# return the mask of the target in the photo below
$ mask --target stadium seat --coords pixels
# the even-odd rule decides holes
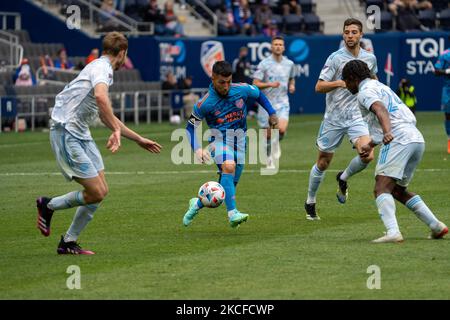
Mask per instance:
[[[434,9],[429,9],[427,10],[423,10],[419,11],[418,17],[420,21],[422,24],[423,25],[431,29],[435,29],[436,27],[436,13]]]
[[[272,20],[275,21],[276,25],[277,25],[279,30],[284,30],[284,21],[282,16],[277,14],[273,14],[272,16]]]
[[[312,13],[308,13],[304,15],[305,31],[308,33],[317,33],[321,32],[321,23],[320,19],[316,14]]]
[[[313,2],[313,0],[300,0],[298,1],[300,5],[302,10],[302,14],[308,13],[312,13],[315,5]]]
[[[381,10],[387,9],[384,6],[384,1],[382,0],[365,0],[366,6],[366,10],[369,6],[374,5],[378,6]]]
[[[447,0],[431,0],[433,7],[433,9],[437,12],[444,10],[449,8],[449,1]]]
[[[380,28],[382,29],[376,29],[375,32],[382,32],[389,31],[393,30],[394,26],[393,21],[393,16],[390,12],[386,11],[382,11],[380,14]]]
[[[284,17],[285,29],[285,30],[287,34],[291,34],[302,31],[303,23],[303,17],[295,14],[290,14]]]
[[[446,9],[440,12],[439,17],[438,19],[440,28],[447,31],[450,30],[450,8],[448,9]]]

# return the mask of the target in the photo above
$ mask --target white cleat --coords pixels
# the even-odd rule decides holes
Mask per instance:
[[[274,161],[272,157],[273,156],[268,156],[267,159],[266,168],[269,169],[273,170],[276,169]]]
[[[440,222],[439,222],[438,227],[434,230],[432,230],[430,236],[427,238],[432,239],[442,239],[448,232],[448,228],[444,223]]]
[[[404,239],[403,238],[401,233],[399,232],[393,235],[389,235],[385,234],[384,236],[374,240],[372,240],[372,243],[398,243],[403,242]]]

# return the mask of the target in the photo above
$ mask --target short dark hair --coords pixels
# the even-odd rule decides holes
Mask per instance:
[[[284,37],[280,35],[278,35],[273,37],[272,36],[271,42],[274,42],[276,40],[280,40],[285,41]]]
[[[214,63],[212,70],[213,74],[215,74],[220,75],[224,77],[228,77],[232,75],[232,67],[230,63],[226,61],[218,61]]]
[[[363,25],[361,21],[357,19],[353,18],[349,18],[344,21],[343,31],[344,30],[346,29],[344,28],[350,25],[356,25],[360,28],[359,29],[361,33],[363,30]]]
[[[342,73],[342,77],[344,81],[351,80],[356,80],[361,81],[368,78],[371,78],[372,76],[368,66],[364,61],[358,60],[352,60],[348,62],[347,62],[344,67]]]
[[[103,53],[106,54],[116,57],[119,53],[120,51],[129,49],[128,48],[128,41],[126,37],[122,34],[118,32],[110,32],[105,36],[102,43],[103,49]]]

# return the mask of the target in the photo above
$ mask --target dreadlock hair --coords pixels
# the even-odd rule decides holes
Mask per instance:
[[[213,74],[216,74],[224,77],[228,77],[232,75],[232,67],[230,63],[226,61],[218,61],[214,63],[212,70]]]
[[[362,81],[367,78],[371,78],[372,76],[370,71],[366,63],[360,60],[352,60],[348,62],[347,62],[343,69],[342,73],[342,77],[344,81],[351,80],[355,80]]]

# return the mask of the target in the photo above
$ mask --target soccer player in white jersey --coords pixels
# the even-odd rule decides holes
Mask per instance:
[[[424,152],[425,144],[422,134],[416,127],[416,118],[410,110],[390,88],[376,80],[371,79],[371,73],[366,63],[360,60],[354,60],[347,63],[343,70],[343,78],[349,91],[356,96],[365,120],[368,123],[372,140],[361,148],[361,153],[365,155],[369,154],[377,144],[383,143],[375,171],[375,178],[376,182],[374,192],[379,214],[387,230],[386,235],[372,241],[373,243],[402,242],[403,238],[398,225],[395,214],[395,199],[403,204],[431,229],[430,239],[439,239],[449,232],[447,226],[438,220],[421,198],[420,196],[407,190],[409,184]]]
[[[288,128],[289,114],[290,109],[288,92],[292,94],[295,92],[294,63],[283,55],[285,48],[285,42],[283,37],[279,36],[272,37],[271,46],[272,55],[264,59],[259,63],[256,71],[253,76],[254,79],[253,84],[263,91],[276,111],[279,121],[279,140],[282,140]],[[267,162],[268,168],[274,168],[274,163],[273,158],[279,159],[281,152],[279,143],[274,144],[276,147],[272,156],[270,138],[271,140],[271,132],[269,128],[269,116],[265,109],[260,106],[258,108],[258,123],[261,128],[265,128],[266,132],[268,153],[268,160]]]
[[[84,191],[74,191],[54,198],[41,197],[37,198],[38,217],[37,226],[41,232],[46,237],[50,235],[50,224],[54,211],[74,207],[78,207],[70,227],[61,239],[57,249],[57,254],[94,254],[94,252],[82,249],[77,242],[78,236],[92,218],[100,203],[108,193],[108,187],[105,179],[103,162],[99,151],[90,133],[89,126],[99,116],[101,120],[112,132],[106,145],[109,150],[114,153],[118,151],[121,145],[121,135],[136,142],[139,146],[153,153],[159,153],[161,148],[159,144],[143,137],[128,128],[114,115],[107,89],[113,84],[113,70],[118,70],[123,64],[127,56],[128,42],[125,36],[117,32],[110,32],[103,38],[103,55],[86,66],[75,79],[68,84],[56,97],[51,119],[50,142],[60,169],[67,180],[74,180],[84,187]]]
[[[329,56],[320,74],[316,87],[316,92],[326,93],[326,109],[323,121],[320,127],[316,143],[319,150],[318,160],[312,168],[310,173],[307,199],[305,203],[306,216],[307,220],[320,220],[316,212],[316,195],[319,187],[325,176],[325,170],[329,167],[335,151],[341,144],[346,133],[356,150],[361,154],[361,147],[371,141],[367,125],[362,118],[357,102],[356,97],[347,90],[344,82],[341,77],[343,68],[346,62],[356,59],[363,60],[368,64],[373,76],[377,73],[377,64],[375,56],[360,47],[360,41],[363,35],[361,21],[349,17],[344,23],[343,31],[344,47],[333,53]],[[337,198],[340,203],[345,203],[348,195],[347,181],[350,177],[366,168],[368,164],[373,158],[373,151],[365,156],[358,155],[353,158],[345,170],[337,174],[338,187]]]

